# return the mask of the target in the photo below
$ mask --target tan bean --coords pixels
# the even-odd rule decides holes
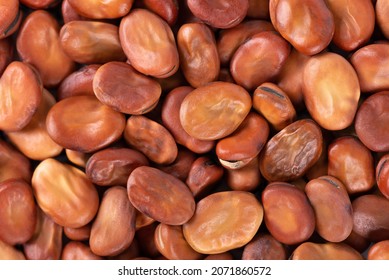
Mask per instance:
[[[6,243],[0,239],[0,260],[26,260],[26,258],[22,252],[18,250],[14,247]]]
[[[68,149],[65,149],[65,152],[66,156],[69,161],[77,166],[85,168],[86,167],[86,163],[90,156],[90,155],[85,153]]]

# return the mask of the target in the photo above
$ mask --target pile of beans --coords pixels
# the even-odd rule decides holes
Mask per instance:
[[[389,0],[107,0],[0,0],[0,259],[334,259],[389,259]]]

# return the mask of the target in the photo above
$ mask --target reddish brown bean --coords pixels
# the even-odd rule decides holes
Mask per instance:
[[[6,68],[12,61],[14,50],[14,46],[13,46],[11,41],[10,38],[5,38],[7,39],[1,39],[0,42],[0,75],[2,75],[2,74]]]
[[[165,20],[170,26],[174,25],[178,17],[179,8],[179,4],[177,0],[167,0],[163,1],[157,0],[143,0],[144,5],[150,10],[157,14]]]
[[[389,199],[389,154],[385,154],[387,155],[382,156],[379,161],[376,168],[375,175],[377,185],[380,191],[385,197]]]
[[[368,191],[374,186],[375,182],[373,157],[371,153],[357,138],[350,136],[345,136],[336,139],[328,146],[328,174],[337,178],[343,182],[349,194],[359,193]]]
[[[350,246],[356,250],[361,253],[365,252],[367,250],[371,244],[371,242],[358,234],[353,230],[351,233],[343,242],[344,243]]]
[[[222,82],[214,82],[196,89],[186,96],[181,105],[180,112],[180,122],[186,132],[193,137],[202,140],[215,140],[223,138],[234,132],[243,121],[249,112],[252,104],[250,95],[241,87],[232,83]]]
[[[69,4],[69,0],[63,0],[62,3],[61,8],[61,12],[63,20],[65,24],[71,21],[80,20],[84,20],[85,18],[78,14],[74,8]]]
[[[2,39],[11,35],[16,31],[17,31],[20,25],[22,18],[22,13],[19,9],[19,1],[17,0],[1,0],[0,3],[1,10],[0,17],[0,39]]]
[[[60,2],[57,0],[20,0],[20,4],[21,3],[33,9],[46,9],[51,8],[57,5]]]
[[[98,19],[113,18],[118,18],[126,15],[130,10],[134,1],[135,0],[110,0],[104,1],[86,0],[82,1],[74,0],[68,0],[70,5],[76,10],[79,14],[88,18]]]
[[[122,19],[119,28],[119,33],[121,44],[126,55],[132,66],[138,71],[144,74],[160,78],[165,78],[173,75],[178,70],[179,64],[179,57],[173,33],[168,24],[163,20],[152,12],[142,9],[135,9]]]
[[[338,130],[343,129],[351,125],[355,116],[358,107],[358,103],[360,95],[360,88],[357,74],[349,62],[344,58],[337,54],[328,52],[311,57],[305,65],[303,76],[303,92],[305,104],[312,118],[322,127],[328,130]]]
[[[227,169],[227,184],[232,190],[243,191],[254,191],[260,185],[261,179],[258,162],[258,157],[255,157],[244,166],[238,169]]]
[[[124,115],[103,104],[93,96],[74,96],[62,100],[55,104],[50,110],[47,116],[46,121],[47,130],[51,138],[60,145],[65,148],[87,153],[98,150],[107,146],[117,140],[123,133],[125,126],[125,119]]]
[[[12,246],[6,243],[0,239],[0,260],[26,260],[26,259],[23,253]]]
[[[252,18],[267,19],[270,17],[269,12],[269,0],[249,0],[249,8],[247,14],[247,16]]]
[[[91,250],[94,254],[101,256],[110,256],[119,254],[129,247],[135,235],[135,225],[136,211],[128,199],[126,188],[117,186],[108,189],[104,194],[96,217],[92,225],[89,242]]]
[[[272,236],[282,243],[289,245],[297,244],[307,240],[313,233],[315,229],[315,220],[314,211],[306,195],[299,189],[293,185],[281,182],[275,182],[266,186],[262,193],[262,201],[264,209],[264,218],[266,226]]]
[[[242,256],[242,260],[285,260],[287,257],[286,249],[283,244],[278,241],[272,236],[269,234],[259,234],[251,240],[244,248]]]
[[[186,223],[193,215],[195,208],[195,202],[192,194],[185,184],[173,176],[151,167],[143,166],[137,168],[130,174],[127,185],[128,195],[131,202],[139,211],[162,223],[172,225],[180,225]]]
[[[29,160],[22,154],[13,148],[7,143],[0,139],[0,183],[9,179],[22,179],[27,182],[30,182],[32,174],[31,171],[31,164]]]
[[[138,230],[142,228],[146,227],[154,223],[155,221],[154,219],[141,212],[137,210],[136,211],[136,225],[135,223],[136,230]]]
[[[247,13],[249,5],[248,0],[232,0],[226,1],[216,0],[188,0],[187,2],[189,8],[194,15],[209,25],[216,28],[222,28],[224,29],[233,27],[240,23],[243,20]]]
[[[196,159],[196,154],[184,148],[180,147],[178,150],[178,153],[176,158],[174,162],[168,165],[159,165],[158,168],[162,171],[174,176],[175,177],[184,182],[187,178],[193,163]]]
[[[385,241],[378,242],[371,246],[368,251],[367,258],[369,260],[389,260],[389,240],[383,240]]]
[[[158,164],[171,164],[176,158],[178,153],[178,149],[174,139],[167,129],[158,123],[144,116],[138,116],[132,115],[127,121],[124,133],[124,138],[131,146],[145,154],[150,160]]]
[[[252,90],[263,83],[274,79],[280,72],[290,52],[290,46],[287,41],[280,36],[276,32],[270,31],[266,31],[255,34],[251,37],[238,48],[231,60],[230,69],[231,74],[236,82],[248,90]]]
[[[121,254],[114,256],[108,256],[107,259],[112,260],[130,260],[139,257],[139,245],[137,240],[135,239],[134,239],[130,246],[123,252]]]
[[[389,119],[389,91],[383,91],[372,95],[365,100],[360,106],[355,117],[355,130],[358,137],[364,145],[374,152],[389,152],[389,131],[388,127]]]
[[[33,174],[32,181],[32,185],[35,197],[40,208],[57,223],[62,226],[78,228],[85,225],[91,221],[97,212],[99,204],[99,200],[97,192],[93,185],[82,171],[72,166],[60,162],[51,158],[43,161],[37,166]]]
[[[327,242],[329,243],[320,244],[309,242],[305,242],[297,247],[292,254],[291,259],[294,260],[361,260],[364,258],[358,252],[351,247],[345,244],[341,243],[333,243]]]
[[[64,260],[101,260],[102,258],[92,252],[89,246],[81,242],[75,241],[71,241],[65,245],[62,251],[61,259]]]
[[[103,103],[122,113],[135,115],[144,114],[154,109],[158,102],[161,95],[161,87],[158,82],[138,72],[130,65],[126,63],[112,61],[101,66],[97,71],[93,79],[93,90],[97,98]]]
[[[383,0],[377,0],[376,3],[375,10],[376,20],[378,25],[385,36],[387,38],[389,38],[389,23],[387,19],[388,19],[389,11],[389,6],[387,1]]]
[[[61,46],[59,39],[59,33],[60,27],[57,21],[49,12],[42,10],[37,10],[28,15],[24,21],[18,33],[16,44],[17,50],[23,61],[31,64],[36,68],[40,75],[43,83],[46,87],[55,87],[68,75],[72,72],[75,66],[73,61],[67,56]]]
[[[136,231],[136,240],[138,241],[140,252],[139,251],[140,256],[138,258],[148,259],[152,258],[155,259],[161,255],[156,246],[154,237],[155,235],[155,231],[158,224],[159,223],[153,223]]]
[[[89,158],[90,155],[85,153],[68,149],[65,149],[65,153],[67,158],[69,161],[77,166],[85,168],[86,167],[86,163]]]
[[[74,241],[85,241],[89,240],[90,236],[91,228],[91,224],[87,224],[87,225],[77,228],[64,227],[63,231],[66,237]]]
[[[0,209],[0,239],[11,245],[21,244],[29,240],[34,233],[37,220],[36,205],[35,203],[31,186],[21,179],[12,179],[0,183],[0,205],[2,205]]]
[[[31,120],[37,110],[42,97],[42,83],[40,78],[31,66],[25,63],[17,61],[14,61],[8,65],[0,79],[0,129],[4,131],[18,131],[25,127]],[[29,87],[28,98],[26,96],[26,87]]]
[[[270,16],[272,23],[276,30],[300,52],[306,55],[313,55],[319,53],[327,47],[331,41],[334,33],[335,27],[334,19],[324,0],[310,0],[302,2],[298,0],[270,0],[269,4]]]
[[[315,164],[319,158],[322,152],[323,142],[322,134],[319,126],[317,126],[311,119],[303,119],[292,123],[279,132],[269,140],[263,149],[260,155],[259,167],[262,175],[269,181],[287,181],[294,180],[303,176],[307,170]]]
[[[316,223],[316,230],[319,234],[322,237],[328,241],[333,242],[340,242],[345,240],[351,233],[353,226],[353,212],[350,199],[348,195],[346,187],[337,178],[330,176],[323,176],[309,181],[305,187],[305,191],[314,210]]]

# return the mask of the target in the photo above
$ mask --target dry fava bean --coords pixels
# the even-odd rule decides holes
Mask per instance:
[[[154,109],[158,102],[162,91],[160,84],[156,81],[138,72],[130,65],[126,63],[112,61],[101,66],[97,71],[93,79],[93,90],[96,96],[102,103],[107,105],[120,112],[127,114],[144,114]]]
[[[65,149],[65,153],[68,160],[75,165],[80,167],[85,168],[87,160],[88,160],[90,155],[80,152],[68,149]]]
[[[57,223],[62,226],[72,227],[77,228],[85,225],[93,219],[97,212],[99,204],[99,200],[97,192],[93,184],[88,179],[85,173],[74,167],[60,162],[51,158],[43,161],[37,166],[33,174],[32,181],[32,185],[36,200],[41,209]]]
[[[118,29],[117,25],[95,21],[87,21],[71,21],[62,26],[59,36],[60,43],[65,53],[74,61],[82,64],[103,63],[111,61],[125,61],[126,57],[122,49],[119,38]]]
[[[176,158],[174,162],[168,165],[158,165],[158,169],[171,175],[172,175],[177,178],[184,182],[187,178],[191,168],[192,164],[196,159],[196,154],[184,148],[180,147],[178,150],[178,153]]]
[[[42,160],[50,157],[54,157],[58,155],[62,152],[63,148],[51,139],[46,128],[46,117],[51,107],[56,103],[55,99],[51,93],[44,88],[41,102],[40,103],[37,110],[28,124],[24,128],[19,131],[6,133],[7,136],[16,147],[25,155],[29,158],[35,160]]]
[[[389,91],[384,91],[373,94],[369,97],[360,105],[355,118],[355,130],[357,135],[361,142],[371,150],[377,152],[389,152],[389,131],[388,127],[389,119]]]
[[[227,0],[229,1],[221,0],[188,0],[187,3],[190,10],[195,16],[207,24],[213,27],[226,29],[227,28],[231,28],[239,24],[243,20],[247,13],[249,5],[248,0]]]
[[[250,241],[244,248],[242,256],[242,260],[286,260],[287,256],[286,249],[283,244],[278,241],[272,236],[269,234],[262,234],[260,233]]]
[[[181,225],[187,222],[193,215],[195,208],[195,202],[192,194],[188,188],[183,182],[171,175],[152,167],[142,166],[137,168],[130,174],[127,185],[128,196],[132,204],[141,212],[161,223],[172,225]]]
[[[200,23],[189,23],[181,26],[177,35],[177,42],[180,59],[180,67],[186,79],[190,85],[196,88],[216,80],[218,78],[220,69],[220,63],[214,35],[206,24]]]
[[[22,129],[29,123],[37,110],[42,98],[42,83],[39,76],[37,74],[29,64],[17,61],[14,61],[8,65],[0,79],[0,129],[4,131],[17,131]],[[29,88],[28,92],[26,92],[25,88]]]
[[[62,241],[63,227],[57,224],[49,217],[45,214],[39,209],[37,217],[38,217],[34,235],[29,241],[23,244],[23,248],[27,259],[32,260],[57,260],[60,258],[62,250]]]
[[[138,240],[134,239],[130,246],[123,252],[121,254],[114,256],[108,256],[107,259],[112,260],[130,260],[136,258],[140,256]]]
[[[375,20],[375,16],[374,7],[371,0],[347,1],[349,0],[325,0],[326,3],[334,18],[335,28],[333,37],[333,41],[337,46],[346,51],[351,51],[366,43],[370,38],[374,30]]]
[[[11,35],[16,31],[17,31],[20,25],[22,18],[22,13],[19,9],[19,1],[15,0],[1,0],[0,3],[0,39],[7,37]]]
[[[371,242],[358,234],[353,230],[349,236],[342,242],[344,243],[351,246],[352,247],[356,250],[361,253],[365,252],[371,244]]]
[[[68,97],[79,95],[94,95],[93,86],[93,78],[97,70],[101,65],[97,64],[89,64],[91,65],[86,65],[82,67],[76,71],[70,74],[62,81],[57,90],[57,99],[61,100]]]
[[[248,90],[252,90],[264,82],[274,79],[280,72],[290,52],[290,44],[274,31],[265,31],[256,34],[251,37],[238,48],[231,60],[230,67],[231,75],[238,84],[244,87]]]
[[[369,260],[389,260],[389,240],[385,240],[376,243],[370,247],[368,251],[367,258]]]
[[[121,253],[130,246],[135,234],[135,226],[136,210],[129,201],[126,188],[118,186],[114,186],[105,191],[96,217],[92,225],[89,242],[92,252],[97,255],[104,256],[111,256]]]
[[[220,61],[222,65],[227,65],[230,61],[233,55],[238,48],[243,43],[252,36],[259,32],[266,31],[270,31],[275,30],[270,22],[262,20],[251,20],[243,22],[232,28],[223,30],[220,31],[217,41],[217,47]]]
[[[389,239],[389,217],[387,214],[389,210],[389,200],[383,197],[371,194],[367,195],[363,195],[355,199],[352,203],[354,214],[354,225],[353,230],[358,234],[367,239],[371,241],[380,241],[384,240]]]
[[[227,184],[232,190],[243,191],[252,191],[256,189],[259,185],[261,181],[261,178],[258,163],[258,157],[255,157],[244,166],[238,169],[227,169]]]
[[[350,136],[346,136],[335,139],[328,148],[328,174],[337,178],[342,182],[343,182],[349,194],[353,194],[368,191],[375,185],[374,166],[374,162],[373,157],[369,149],[366,148],[357,138]]]
[[[193,137],[202,140],[215,140],[223,138],[234,132],[244,120],[248,114],[252,105],[251,98],[247,91],[243,88],[235,84],[224,82],[214,82],[198,88],[189,93],[182,102],[180,110],[180,122],[186,132]]]
[[[287,181],[294,180],[303,176],[318,160],[322,152],[323,142],[322,133],[319,126],[316,123],[309,119],[303,119],[292,123],[279,132],[267,142],[260,155],[259,167],[262,175],[269,181]]]
[[[16,44],[17,50],[23,61],[29,63],[35,67],[40,74],[43,84],[48,87],[55,87],[68,75],[72,72],[75,66],[74,62],[67,56],[61,46],[59,39],[59,33],[60,27],[57,21],[49,12],[42,10],[37,10],[28,15],[22,24],[18,33]]]
[[[32,174],[31,173],[31,164],[29,160],[22,154],[9,145],[7,143],[0,139],[0,183],[9,179],[22,179],[26,181],[26,182],[30,182]]]
[[[386,19],[388,19],[389,11],[389,6],[387,1],[383,0],[377,0],[376,3],[375,10],[376,20],[378,25],[385,36],[387,38],[389,38],[389,21]]]
[[[175,0],[167,0],[163,1],[157,0],[143,0],[144,5],[150,10],[157,14],[167,22],[170,26],[174,25],[178,17],[179,7],[179,3]]]
[[[124,115],[101,103],[98,99],[93,96],[74,96],[62,100],[55,104],[50,110],[47,116],[46,121],[47,130],[51,138],[57,143],[66,149],[70,149],[86,153],[96,151],[109,145],[120,138],[125,128],[125,119]]]
[[[214,146],[214,141],[206,140],[200,140],[189,135],[184,129],[181,124],[179,120],[180,112],[180,108],[182,103],[184,99],[193,89],[192,87],[182,86],[174,89],[165,96],[162,107],[161,112],[161,116],[163,125],[169,130],[177,143],[182,145],[186,147],[193,152],[202,154],[210,151]]]
[[[134,1],[135,0],[109,0],[105,1],[87,0],[82,1],[76,0],[68,0],[69,4],[77,11],[77,13],[85,17],[95,19],[103,19],[118,18],[126,15],[130,10]]]
[[[322,127],[328,130],[341,130],[351,125],[354,119],[358,107],[358,103],[360,95],[360,88],[357,75],[349,62],[341,56],[337,54],[328,52],[311,57],[307,62],[304,69],[303,78],[303,92],[305,104],[312,118]]]
[[[270,15],[269,14],[269,0],[249,0],[249,8],[247,14],[247,16],[251,18],[268,19]]]
[[[26,260],[26,259],[23,253],[12,246],[6,243],[0,239],[0,260]]]
[[[71,240],[76,241],[84,241],[89,240],[90,236],[91,228],[91,224],[88,224],[78,228],[63,227],[63,231],[65,235],[65,236]]]
[[[333,242],[340,242],[345,240],[351,233],[353,226],[353,212],[350,199],[345,186],[337,178],[330,176],[323,176],[309,181],[305,187],[305,191],[314,210],[316,222],[316,230],[319,234],[322,237],[328,241]]]
[[[174,36],[172,30],[166,22],[158,16],[151,12],[143,9],[134,9],[126,16],[122,18],[119,28],[119,34],[122,47],[129,61],[134,68],[145,75],[149,75],[160,78],[165,78],[173,75],[178,70],[179,64],[179,57]]]
[[[389,70],[389,44],[385,43],[376,43],[368,45],[358,49],[351,57],[350,61],[354,68],[358,76],[360,85],[361,91],[366,92],[385,90],[389,90],[389,82],[387,78],[387,74]]]
[[[263,216],[263,209],[261,204],[252,193],[239,191],[225,191],[214,193],[205,197],[197,203],[195,214],[183,227],[184,237],[192,248],[199,253],[210,254],[216,254],[221,253],[244,246],[253,238],[262,222]]]
[[[173,137],[168,130],[158,123],[144,116],[138,116],[132,115],[127,121],[124,133],[125,140],[133,147],[143,153],[152,161],[158,164],[168,164],[173,163],[176,158],[178,153],[178,149]]]
[[[375,175],[376,180],[378,188],[385,197],[389,199],[389,154],[385,154],[387,155],[382,156],[377,165]]]
[[[305,242],[297,247],[292,254],[291,259],[294,260],[361,260],[363,259],[362,255],[355,250],[351,247],[343,243],[335,243],[327,242],[329,243],[318,244],[310,242]]]
[[[300,52],[306,55],[313,55],[319,53],[327,47],[331,41],[334,33],[335,27],[334,19],[324,0],[310,0],[301,2],[300,0],[270,0],[269,5],[270,15],[271,21],[276,30]]]
[[[297,244],[307,240],[311,236],[315,229],[315,220],[314,211],[305,193],[293,185],[282,182],[275,182],[266,186],[262,193],[262,201],[264,209],[264,218],[266,226],[272,236],[282,243],[289,245]]]
[[[296,117],[296,112],[293,105],[291,101],[285,92],[280,88],[276,85],[271,83],[264,83],[257,88],[254,92],[253,99],[253,108],[263,115],[266,119],[277,131],[281,130],[294,121]]]
[[[78,20],[86,20],[86,18],[79,15],[73,7],[69,4],[69,0],[63,0],[62,3],[61,8],[61,12],[64,23],[67,23],[71,21]]]
[[[81,242],[75,241],[71,241],[65,245],[62,251],[61,259],[64,260],[101,260],[102,258],[92,252],[89,246]]]
[[[113,186],[115,185],[126,186],[129,175],[134,169],[140,166],[148,165],[149,163],[146,157],[138,151],[126,148],[106,148],[95,153],[88,159],[86,166],[86,175],[93,183],[102,186]]]
[[[182,230],[182,226],[174,226],[163,224],[159,224],[156,229],[154,238],[156,246],[162,255],[171,260],[191,260],[202,259],[203,255],[193,250],[187,242],[184,237]]]
[[[11,245],[21,244],[29,240],[34,233],[37,218],[36,207],[31,186],[21,179],[12,179],[0,183],[0,205],[2,205],[0,209],[0,239]]]
[[[20,4],[21,3],[33,9],[46,9],[51,8],[58,4],[60,2],[57,0],[20,0]]]
[[[135,223],[136,230],[139,230],[141,228],[146,227],[154,223],[155,221],[155,220],[141,212],[140,213],[137,209],[136,212],[136,225]]]
[[[263,117],[254,112],[250,112],[248,115],[238,128],[230,135],[218,141],[216,148],[216,154],[221,164],[228,169],[239,169],[246,165],[255,157],[259,154],[266,142],[269,134],[269,125]]]
[[[11,38],[7,38],[3,39],[0,39],[0,76],[4,71],[5,69],[12,61],[14,50],[14,48],[10,39]]]

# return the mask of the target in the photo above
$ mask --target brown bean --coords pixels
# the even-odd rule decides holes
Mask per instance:
[[[334,19],[324,0],[310,0],[302,2],[298,0],[270,0],[269,4],[270,16],[272,23],[276,30],[300,52],[306,55],[313,55],[319,53],[327,47],[331,41],[334,33],[335,27]]]
[[[170,26],[174,25],[178,17],[179,7],[179,3],[175,0],[159,1],[161,0],[143,0],[144,5],[150,10],[157,14],[167,22]]]
[[[10,39],[11,38],[0,39],[0,75],[2,75],[2,74],[6,68],[12,61],[13,56],[14,52],[14,47]]]
[[[251,20],[240,23],[236,26],[232,28],[221,30],[218,37],[217,42],[217,46],[218,52],[220,59],[221,65],[227,65],[230,61],[234,54],[241,44],[257,33],[264,31],[273,31],[274,28],[270,22],[263,20]]]
[[[265,82],[273,80],[280,72],[290,52],[290,46],[288,42],[275,32],[271,31],[266,31],[255,34],[251,37],[238,48],[231,60],[230,67],[230,71],[235,81],[240,85],[244,87],[248,90],[253,90],[261,84]]]
[[[389,210],[389,200],[383,197],[371,194],[358,196],[352,203],[354,214],[354,225],[353,230],[358,234],[367,239],[371,241],[380,241],[384,240],[389,239],[389,218],[387,214],[386,214]]]
[[[380,191],[385,197],[389,199],[389,154],[385,154],[387,155],[382,156],[379,161],[376,168],[375,176],[377,184],[378,187]]]
[[[91,228],[91,224],[88,224],[78,228],[63,227],[63,231],[65,235],[65,236],[71,240],[76,241],[85,241],[89,240],[90,236]]]
[[[27,182],[30,182],[32,175],[31,168],[31,164],[29,160],[22,154],[16,150],[4,141],[0,139],[0,183],[9,179],[22,179]]]
[[[136,213],[134,208],[128,199],[126,187],[114,186],[105,191],[96,217],[92,225],[89,242],[91,250],[94,254],[101,256],[110,256],[119,254],[129,247],[135,235],[135,223]]]
[[[361,142],[371,150],[377,152],[389,152],[389,131],[388,127],[389,119],[389,91],[384,91],[373,94],[369,97],[360,105],[355,118],[355,130],[357,135]]]
[[[137,240],[135,239],[134,239],[130,246],[123,252],[121,254],[114,256],[108,256],[107,259],[112,260],[130,260],[139,257],[139,245]]]
[[[79,167],[83,167],[84,168],[86,167],[86,163],[90,156],[90,155],[85,153],[68,149],[65,149],[65,153],[68,160],[72,163]]]
[[[173,75],[178,70],[179,64],[179,57],[173,33],[168,24],[163,20],[152,12],[142,9],[134,9],[126,16],[122,18],[119,28],[119,33],[121,44],[126,55],[132,66],[138,71],[144,74],[160,78],[165,78]]]
[[[195,204],[193,196],[187,186],[182,182],[173,176],[163,172],[155,168],[144,166],[142,166],[137,168],[130,174],[127,185],[128,195],[131,202],[139,211],[162,223],[172,225],[180,225],[186,223],[193,215],[195,208]]]
[[[136,259],[140,258],[141,259],[148,259],[152,258],[154,259],[160,256],[162,256],[161,255],[156,246],[154,237],[155,235],[155,231],[158,224],[159,223],[153,223],[136,231],[136,240],[138,240],[139,248],[140,250],[139,255]]]
[[[126,57],[122,49],[119,38],[118,27],[112,24],[95,21],[71,21],[62,26],[59,36],[60,43],[63,50],[73,61],[83,64],[102,64],[111,61],[125,61]]]
[[[305,104],[312,118],[322,127],[328,130],[338,130],[343,129],[351,125],[355,116],[357,110],[360,93],[360,89],[357,74],[349,62],[341,56],[337,54],[328,52],[311,57],[307,62],[304,68],[303,79],[303,92]]]
[[[254,112],[250,112],[248,115],[238,128],[230,135],[218,141],[216,148],[216,154],[221,164],[228,169],[239,169],[246,165],[255,157],[259,154],[268,139],[269,133],[269,125],[263,117]]]
[[[311,119],[304,119],[294,122],[286,127],[271,138],[264,147],[260,155],[259,167],[262,175],[269,181],[287,181],[294,180],[303,176],[307,170],[315,164],[319,158],[322,152],[323,142],[322,134],[319,126],[317,126]]]
[[[25,63],[17,61],[14,61],[8,65],[0,79],[0,111],[2,112],[0,115],[0,129],[4,131],[18,131],[25,127],[31,120],[37,110],[42,98],[42,83],[39,76],[35,72],[32,67]],[[26,93],[25,88],[29,89],[28,94],[28,98],[25,97]]]
[[[46,118],[49,110],[56,102],[54,96],[44,88],[43,92],[42,99],[37,109],[30,122],[22,129],[18,131],[5,133],[7,136],[16,147],[25,155],[29,158],[35,160],[43,160],[47,158],[54,157],[58,155],[62,152],[63,148],[51,139],[47,131],[46,124]]]
[[[88,18],[99,19],[114,18],[118,18],[126,15],[130,10],[134,1],[135,0],[110,0],[104,1],[86,0],[82,1],[74,0],[68,0],[70,5],[76,10],[79,14]]]
[[[372,154],[357,138],[350,136],[345,136],[336,139],[328,146],[328,174],[337,178],[343,182],[349,194],[365,192],[371,189],[375,185],[374,170],[374,163]]]
[[[63,0],[62,3],[61,8],[61,12],[63,20],[65,24],[71,21],[80,20],[85,20],[86,18],[78,14],[76,10],[70,5],[69,0]]]
[[[386,0],[377,0],[376,3],[375,10],[376,20],[379,27],[387,39],[388,37],[389,39],[389,24],[388,20],[389,10],[389,6]]]
[[[19,9],[19,1],[15,0],[1,0],[0,3],[1,8],[2,6],[2,11],[0,17],[0,39],[2,39],[11,35],[17,31],[20,25],[22,18],[22,13]]]
[[[199,87],[188,94],[182,102],[180,110],[180,122],[186,132],[193,137],[202,140],[215,140],[223,138],[234,132],[243,121],[249,112],[252,104],[250,95],[241,87],[232,83],[222,82],[214,82],[205,86]]]
[[[177,156],[174,162],[168,165],[158,165],[157,168],[164,172],[174,176],[175,177],[184,182],[187,178],[193,163],[196,159],[196,154],[184,148],[180,147],[179,147]]]
[[[93,185],[82,171],[72,166],[60,162],[51,158],[43,161],[37,166],[33,174],[32,181],[32,185],[36,200],[41,209],[57,223],[63,226],[78,228],[85,225],[93,219],[97,212],[99,204],[99,200],[97,192]]]
[[[144,116],[138,116],[132,115],[127,121],[124,133],[125,140],[133,147],[143,153],[152,161],[158,164],[171,164],[176,158],[178,153],[178,149],[174,139],[167,129],[158,123]]]
[[[253,238],[262,222],[263,216],[263,209],[261,204],[254,195],[248,192],[236,191],[225,191],[211,194],[198,202],[195,213],[190,221],[183,225],[183,229],[184,237],[192,248],[199,253],[210,254],[216,254],[221,253],[244,246]]]
[[[389,260],[389,240],[385,240],[376,243],[370,247],[368,251],[367,258],[369,260]]]
[[[253,108],[263,115],[266,119],[273,127],[277,131],[281,130],[294,121],[296,117],[296,112],[292,103],[287,94],[280,88],[276,85],[272,83],[263,83],[254,91],[253,100]]]
[[[154,219],[141,212],[137,210],[136,211],[136,221],[135,226],[137,231],[138,230],[142,228],[146,227],[154,223],[155,221]]]
[[[181,26],[177,35],[177,42],[180,59],[180,67],[186,79],[190,85],[196,88],[204,85],[217,79],[219,75],[220,67],[220,63],[214,35],[206,25],[202,23],[189,23]]]
[[[40,75],[43,83],[47,87],[55,87],[68,75],[72,72],[75,66],[74,62],[67,56],[61,46],[59,39],[59,35],[60,27],[58,22],[49,12],[42,10],[36,10],[27,16],[23,22],[18,33],[16,44],[17,50],[23,61],[35,66]]]
[[[71,241],[65,245],[62,251],[61,259],[64,260],[101,260],[102,258],[92,252],[89,246],[81,242],[75,241]]]
[[[335,243],[327,242],[329,243],[320,244],[309,242],[305,242],[297,247],[292,254],[291,259],[294,260],[361,260],[364,258],[358,252],[351,247],[343,243]]]
[[[138,72],[129,64],[122,62],[111,61],[101,66],[97,71],[93,79],[93,90],[96,96],[102,103],[107,105],[120,112],[127,114],[144,114],[154,109],[158,102],[161,95],[161,87],[158,82]]]
[[[156,229],[154,239],[157,247],[161,254],[170,260],[191,260],[202,259],[203,255],[193,250],[191,246],[187,242],[184,237],[182,230],[182,226],[174,226],[163,224],[159,224]]]
[[[215,0],[212,1],[208,0],[188,0],[187,2],[190,10],[195,16],[203,21],[209,25],[216,28],[222,28],[224,29],[233,27],[240,23],[243,20],[247,13],[249,5],[248,0],[231,0],[227,1]]]
[[[11,245],[21,244],[29,240],[34,233],[35,227],[37,220],[36,205],[35,203],[31,186],[21,179],[12,179],[0,183],[0,205],[3,205],[0,209],[0,239]]]
[[[242,256],[242,260],[285,260],[287,257],[286,249],[284,245],[278,241],[272,236],[269,234],[259,234],[251,240],[244,248]]]
[[[247,14],[247,16],[252,18],[267,19],[270,17],[269,12],[269,0],[249,0],[249,8]]]
[[[47,116],[46,121],[47,130],[51,138],[60,145],[65,148],[87,153],[95,151],[105,147],[109,145],[120,138],[125,128],[125,119],[124,115],[103,104],[93,96],[74,96],[62,100],[55,104],[50,110]]]
[[[275,182],[266,186],[262,193],[262,201],[264,209],[264,218],[266,226],[272,236],[282,243],[289,245],[297,244],[307,240],[313,233],[315,229],[315,220],[314,211],[305,193],[293,185],[281,182]]]
[[[126,186],[129,175],[134,169],[140,166],[148,165],[149,163],[146,157],[138,151],[126,148],[107,148],[94,153],[87,162],[86,167],[86,174],[92,183],[102,186],[113,186],[115,185]]]
[[[246,165],[238,169],[226,169],[227,173],[227,184],[232,190],[241,191],[253,191],[257,189],[260,184],[261,180],[261,175],[259,169],[258,161],[258,157],[255,157],[249,161]]]
[[[367,250],[371,244],[371,242],[365,238],[358,234],[353,230],[350,234],[343,242],[344,243],[350,246],[356,250],[361,253],[365,252]]]
[[[340,242],[345,240],[351,233],[353,226],[353,212],[350,199],[345,186],[337,178],[330,176],[323,176],[309,181],[305,187],[305,191],[314,210],[316,223],[316,230],[319,234],[322,237],[328,241],[333,242]]]
[[[26,260],[26,259],[23,253],[12,246],[6,243],[0,239],[0,260]]]
[[[57,0],[20,0],[20,4],[21,3],[33,9],[46,9],[51,8],[57,5],[60,2]]]

